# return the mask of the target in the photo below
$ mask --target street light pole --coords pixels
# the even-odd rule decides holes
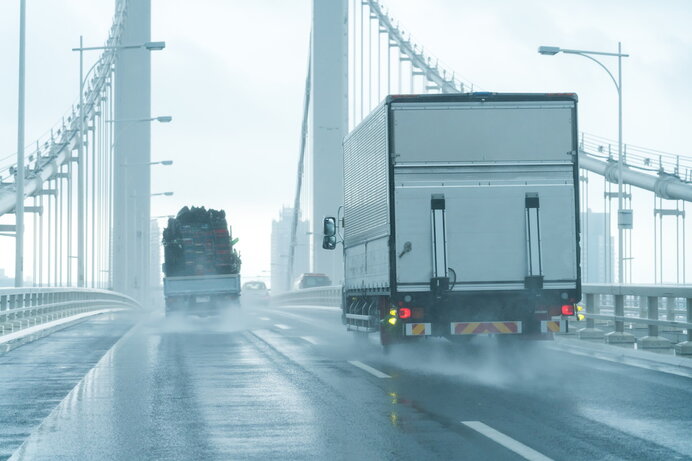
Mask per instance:
[[[80,35],[80,47],[71,49],[80,53],[80,78],[79,87],[80,91],[79,106],[79,130],[80,138],[78,146],[78,222],[78,286],[82,287],[85,286],[85,208],[85,173],[84,169],[85,163],[83,143],[85,134],[84,89],[83,55],[84,51],[99,50],[111,50],[115,51],[143,49],[149,51],[157,51],[165,49],[166,44],[162,41],[147,41],[143,43],[126,45],[99,46],[93,47],[84,47],[83,42],[83,37]],[[170,116],[156,118],[156,120],[163,122],[168,122],[172,119]],[[97,62],[92,69],[96,67]]]
[[[624,230],[625,226],[631,226],[630,222],[625,222],[623,208],[623,153],[622,130],[623,123],[622,116],[622,58],[630,56],[627,54],[623,54],[621,48],[621,42],[618,42],[618,53],[564,49],[553,46],[539,46],[538,53],[545,55],[554,55],[561,52],[567,54],[574,54],[582,56],[591,60],[597,64],[606,71],[611,78],[616,88],[618,96],[618,221],[618,283],[624,283]],[[590,55],[615,56],[618,58],[618,75],[617,80],[606,66]]]
[[[24,161],[25,86],[25,35],[26,9],[25,0],[20,0],[20,22],[19,55],[18,112],[17,169],[15,182],[16,192],[16,202],[15,209],[16,221],[15,232],[16,240],[15,277],[15,287],[23,287],[24,271],[23,265],[24,257],[24,179],[25,174]]]
[[[618,280],[621,284],[625,282],[624,273],[624,230],[622,221],[623,199],[623,152],[622,129],[623,122],[622,119],[622,74],[621,65],[622,61],[621,42],[618,42],[618,82],[617,86],[618,96]]]
[[[79,134],[80,136],[78,144],[78,191],[77,195],[78,209],[78,240],[77,263],[78,287],[85,287],[84,272],[85,230],[85,205],[84,200],[85,178],[85,173],[84,168],[85,164],[83,142],[84,144],[84,91],[83,68],[83,36],[80,35],[79,58],[79,64],[80,68],[79,77]]]

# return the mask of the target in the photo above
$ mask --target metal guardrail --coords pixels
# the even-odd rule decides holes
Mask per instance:
[[[112,308],[139,308],[140,306],[135,300],[125,295],[107,290],[68,288],[0,288],[0,340],[5,334],[13,333],[26,328],[94,311]]]
[[[272,295],[272,303],[276,305],[315,305],[337,307],[341,308],[342,300],[342,285],[335,285],[333,286],[309,288]]]

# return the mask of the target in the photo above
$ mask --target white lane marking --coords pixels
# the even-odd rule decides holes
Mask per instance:
[[[274,326],[278,328],[283,330],[287,330],[291,329],[291,327],[286,325],[280,324],[274,324]]]
[[[301,339],[305,340],[305,341],[310,343],[314,345],[318,345],[319,344],[315,338],[314,337],[306,336],[301,336]]]
[[[552,459],[521,443],[502,433],[479,421],[462,421],[463,424],[510,450],[514,452],[525,459],[532,461],[552,461]]]
[[[359,361],[349,361],[347,362],[379,378],[390,378],[392,377],[388,375]]]
[[[259,317],[260,320],[266,321],[270,321],[271,319],[267,317]]]

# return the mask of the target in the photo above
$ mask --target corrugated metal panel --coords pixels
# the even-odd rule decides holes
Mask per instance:
[[[378,108],[358,127],[349,135],[344,144],[345,206],[344,212],[345,222],[344,238],[346,248],[363,242],[378,236],[386,235],[389,231],[388,220],[388,178],[387,105]]]

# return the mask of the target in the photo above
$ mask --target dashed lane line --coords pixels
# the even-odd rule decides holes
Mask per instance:
[[[379,378],[391,378],[391,376],[376,369],[359,361],[347,361],[352,365],[361,369]]]
[[[314,345],[319,345],[318,341],[313,337],[307,336],[301,336],[301,340],[302,339],[305,341]]]
[[[291,327],[283,324],[274,324],[274,326],[282,330],[287,330],[291,329]]]
[[[510,450],[527,460],[532,461],[553,461],[552,459],[525,445],[483,423],[479,421],[461,421],[461,423]]]
[[[259,317],[260,320],[266,321],[270,321],[271,319],[268,317]]]

